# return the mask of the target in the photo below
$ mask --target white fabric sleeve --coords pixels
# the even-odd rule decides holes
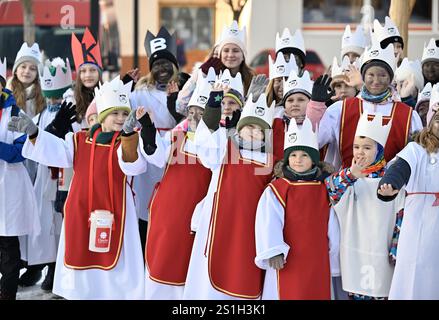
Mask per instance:
[[[148,92],[145,87],[144,89],[135,89],[130,95],[130,103],[132,107],[133,110],[137,110],[138,107],[142,106],[144,107],[146,112],[152,112],[150,99],[149,98],[149,92]]]
[[[195,133],[195,137],[194,141],[197,149],[197,154],[201,162],[205,167],[209,169],[214,170],[220,166],[225,155],[227,146],[227,136],[226,129],[221,127],[212,133],[202,119],[199,124]]]
[[[128,176],[135,176],[143,173],[146,172],[147,166],[145,158],[141,156],[140,149],[140,142],[137,147],[137,149],[138,157],[136,161],[132,162],[127,162],[123,161],[122,156],[122,145],[119,146],[117,150],[118,162],[121,169],[124,174]]]
[[[62,168],[68,168],[73,167],[74,146],[73,143],[73,133],[69,133],[65,136],[65,140],[59,138],[54,135],[43,130],[40,129],[34,145],[30,142],[29,138],[27,138],[22,150],[22,155],[24,157],[47,166]]]
[[[203,211],[203,206],[205,202],[206,197],[205,197],[197,204],[194,210],[191,220],[191,231],[196,232],[197,232],[201,219]]]
[[[290,246],[285,242],[283,237],[284,221],[284,208],[277,199],[270,187],[267,187],[263,193],[259,201],[256,214],[255,232],[256,250],[255,264],[262,269],[269,269],[269,259],[277,255],[282,254],[284,255],[284,259],[286,262]]]
[[[329,143],[335,143],[337,140],[337,136],[339,132],[340,128],[340,121],[343,101],[337,101],[327,109],[322,118],[319,124],[318,137],[319,149]]]
[[[331,206],[330,211],[328,226],[329,253],[330,260],[330,264],[331,276],[334,277],[340,276],[340,260],[339,256],[340,248],[340,229],[338,220],[335,212]]]
[[[413,111],[411,121],[410,133],[413,133],[419,131],[423,129],[423,126],[422,121],[417,111]]]
[[[147,155],[144,150],[144,146],[143,141],[141,137],[139,137],[139,154],[148,162],[160,168],[162,168],[166,165],[168,158],[170,150],[170,144],[165,142],[165,138],[161,137],[159,132],[157,129],[156,134],[155,142],[157,147],[155,151],[152,155]]]

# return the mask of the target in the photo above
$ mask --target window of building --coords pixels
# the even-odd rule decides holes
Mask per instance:
[[[189,7],[171,6],[161,6],[160,11],[160,17],[161,25],[165,26],[170,32],[177,32],[178,39],[182,40],[186,50],[195,50],[193,49],[206,50],[212,48],[214,36],[214,7],[200,6]]]
[[[373,19],[377,19],[381,22],[383,22],[385,16],[389,14],[390,2],[389,0],[372,0],[368,1],[364,0],[355,0],[351,1],[347,0],[307,0],[303,2],[303,23],[322,23],[326,24],[331,23],[359,23],[362,21],[363,13],[367,11],[362,7],[368,3],[373,7]],[[432,20],[432,1],[436,0],[417,0],[412,12],[410,23],[425,24],[430,24]]]

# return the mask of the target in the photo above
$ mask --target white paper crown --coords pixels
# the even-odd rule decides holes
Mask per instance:
[[[276,35],[276,46],[275,48],[276,52],[280,52],[278,51],[285,48],[296,48],[303,52],[304,55],[306,55],[306,51],[303,37],[300,29],[297,29],[294,35],[291,35],[291,34],[288,28],[285,28],[282,33],[282,36],[280,37],[278,32]]]
[[[350,52],[354,52],[361,55],[364,50],[366,46],[366,39],[364,33],[363,27],[359,24],[353,34],[351,31],[350,25],[347,25],[344,32],[342,39],[342,44],[341,48],[342,58],[346,54]]]
[[[294,146],[306,146],[314,149],[319,150],[318,145],[318,137],[317,130],[315,133],[313,130],[311,121],[306,117],[301,127],[299,128],[294,118],[291,118],[288,128],[287,132],[285,133],[284,146],[284,150]]]
[[[38,43],[34,43],[30,48],[26,42],[24,42],[21,47],[16,56],[16,57],[14,65],[15,69],[17,67],[21,60],[24,60],[24,58],[29,58],[33,60],[34,60],[35,64],[38,65],[40,64],[42,60],[42,56],[39,47]]]
[[[345,71],[348,70],[349,64],[350,66],[350,61],[348,57],[349,56],[344,56],[340,65],[338,65],[338,62],[336,57],[334,56],[332,65],[331,66],[331,77],[333,78],[339,76],[343,76],[345,75]]]
[[[432,89],[432,85],[429,81],[419,93],[418,96],[417,103],[419,103],[423,101],[429,100],[431,99]]]
[[[374,33],[375,33],[379,42],[380,42],[388,38],[395,37],[401,37],[398,29],[394,23],[390,18],[390,17],[386,16],[385,18],[385,22],[384,26],[381,25],[379,21],[375,18],[373,25],[374,29]]]
[[[222,83],[220,84],[225,85],[237,91],[243,96],[244,96],[244,89],[241,74],[239,71],[235,76],[235,77],[232,76],[229,69],[225,69],[217,78],[217,83]]]
[[[312,92],[313,82],[310,77],[308,71],[304,71],[303,75],[300,77],[295,70],[292,70],[289,75],[288,79],[287,80],[283,80],[283,96],[285,97],[288,93],[292,91],[295,92],[300,92],[305,93],[310,96],[311,96]]]
[[[275,110],[274,106],[276,101],[273,101],[271,105],[267,107],[267,101],[265,93],[262,93],[259,97],[256,102],[253,102],[253,94],[250,94],[244,107],[241,116],[240,121],[245,118],[249,117],[258,118],[265,122],[271,129],[272,127]],[[239,128],[239,123],[238,126]]]
[[[438,104],[439,102],[439,83],[437,83],[432,86],[430,102],[429,103],[430,108],[436,104]]]
[[[268,57],[269,59],[269,78],[270,80],[281,77],[288,77],[291,71],[292,70],[296,70],[294,71],[298,72],[298,68],[293,54],[290,54],[290,58],[288,62],[286,62],[285,58],[282,52],[277,53],[276,61],[274,63],[272,59],[270,54]]]
[[[208,76],[204,77],[203,77],[201,69],[200,70],[199,68],[197,81],[195,89],[188,104],[188,107],[195,106],[197,106],[203,109],[204,109],[206,105],[209,98],[210,93],[212,86],[209,82]],[[209,72],[211,68],[213,70],[212,66],[209,70]]]
[[[51,60],[46,60],[43,70],[42,74],[40,76],[41,80],[41,86],[43,91],[53,91],[69,87],[72,85],[72,77],[70,65],[68,58],[67,58],[65,63],[62,58],[58,57]],[[55,70],[54,74],[50,71],[51,67],[56,69]]]
[[[220,44],[232,43],[237,44],[243,51],[245,56],[246,54],[246,29],[245,25],[240,31],[238,24],[238,23],[235,19],[230,26],[224,25],[222,33],[219,42],[220,46],[222,45]]]
[[[207,75],[204,75],[201,71],[201,75],[212,87],[215,84],[217,76],[214,68],[212,67],[211,66],[208,70],[208,71]],[[200,69],[199,69],[200,71],[202,70]],[[200,73],[199,74],[200,76]]]
[[[384,147],[386,143],[391,127],[392,120],[391,119],[387,125],[382,124],[383,117],[381,113],[376,113],[378,114],[372,115],[374,120],[369,121],[367,112],[363,112],[357,125],[357,129],[355,135],[356,136],[363,136],[368,137],[380,144]]]
[[[424,44],[424,48],[422,58],[422,64],[429,61],[439,61],[439,49],[434,38],[431,38],[429,41],[428,45]]]
[[[424,79],[423,77],[421,64],[419,60],[409,61],[408,58],[404,58],[400,66],[396,69],[395,74],[395,80],[399,82],[399,81],[403,81],[409,78],[409,77],[412,73],[414,76],[416,89],[419,90],[423,87],[424,83]]]
[[[0,58],[0,77],[4,77],[2,78],[6,80],[6,73],[7,63],[6,58],[5,56],[2,63],[2,61]]]
[[[371,46],[367,48],[363,54],[361,65],[361,69],[368,62],[372,60],[380,60],[384,62],[389,65],[391,69],[395,72],[396,66],[396,58],[394,52],[393,44],[389,44],[385,49],[381,49],[380,42],[373,32],[371,35]]]
[[[100,85],[95,88],[95,98],[97,107],[98,115],[109,108],[118,107],[126,107],[131,109],[129,96],[130,97],[132,81],[125,84],[120,80],[120,76],[118,76],[110,81]]]

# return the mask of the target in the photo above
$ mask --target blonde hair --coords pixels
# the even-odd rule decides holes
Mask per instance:
[[[281,98],[277,98],[275,93],[274,90],[274,79],[270,80],[265,91],[267,99],[267,105],[270,106],[271,106],[272,102],[275,101],[275,106],[279,104],[282,100],[282,96]]]
[[[21,81],[17,77],[15,72],[11,81],[11,90],[15,98],[17,106],[21,109],[26,113],[29,110],[26,110],[26,101],[28,97],[26,95],[26,89]],[[35,114],[38,114],[43,111],[46,106],[46,101],[43,95],[39,79],[38,71],[36,77],[32,83],[33,87],[30,97],[34,98],[35,104]]]

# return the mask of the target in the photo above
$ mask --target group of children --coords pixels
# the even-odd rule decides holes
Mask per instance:
[[[225,28],[207,60],[189,76],[178,71],[175,37],[162,27],[156,36],[148,31],[145,42],[151,74],[138,80],[137,69],[100,85],[102,66],[98,44],[87,29],[81,42],[72,35],[72,50],[78,75],[73,89],[69,62],[58,58],[41,65],[38,46],[24,44],[14,62],[13,91],[4,88],[6,77],[1,73],[0,144],[0,201],[1,299],[15,299],[19,279],[20,257],[31,267],[49,265],[46,284],[55,294],[70,299],[439,299],[439,277],[434,273],[439,262],[431,252],[437,250],[439,183],[435,178],[439,172],[439,76],[430,71],[439,61],[439,49],[433,39],[425,48],[421,64],[402,59],[403,40],[388,16],[383,27],[377,20],[368,46],[361,26],[353,33],[348,25],[342,40],[341,66],[335,57],[331,72],[313,82],[305,68],[306,49],[300,29],[292,35],[288,29],[276,37],[276,59],[269,58],[270,78],[255,74],[246,64],[246,31],[235,22]],[[31,160],[38,165],[33,183]]]

